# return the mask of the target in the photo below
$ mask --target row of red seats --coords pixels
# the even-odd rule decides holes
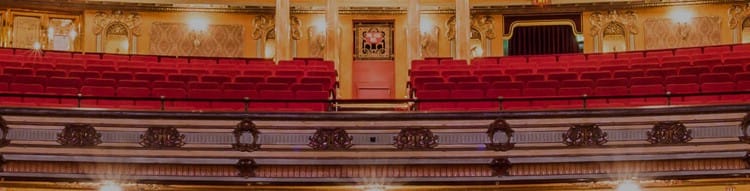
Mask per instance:
[[[750,45],[743,45],[736,49],[731,46],[725,46],[642,52],[634,52],[611,54],[550,55],[525,57],[482,58],[473,60],[472,65],[467,65],[465,60],[442,59],[414,61],[410,72],[412,95],[422,100],[417,106],[422,110],[463,110],[468,109],[495,110],[501,107],[508,109],[565,108],[583,108],[582,100],[584,96],[595,96],[588,103],[587,107],[605,107],[677,104],[734,103],[747,101],[750,96],[743,94],[750,89]],[[480,99],[471,102],[449,101],[452,99]],[[670,98],[668,94],[689,95]],[[497,97],[506,98],[501,105]],[[603,98],[597,96],[608,96]]]
[[[642,58],[656,58],[660,60],[661,58],[677,56],[686,56],[698,58],[702,55],[715,55],[711,57],[716,57],[716,55],[731,55],[731,53],[741,53],[735,55],[740,55],[743,53],[750,52],[750,45],[742,44],[737,45],[728,45],[701,47],[685,48],[666,50],[641,51],[595,54],[574,54],[552,55],[517,56],[501,57],[494,57],[475,59],[471,62],[491,62],[504,64],[511,63],[538,63],[561,62],[592,61],[621,60],[639,60]],[[446,61],[446,63],[451,62],[444,58],[432,59],[425,59],[427,60],[433,60],[441,62]],[[718,56],[719,59],[725,56]]]
[[[658,68],[643,70],[600,71],[575,73],[577,72],[566,72],[543,74],[538,73],[534,74],[527,73],[512,75],[501,75],[493,73],[482,73],[483,71],[476,71],[472,74],[465,72],[460,73],[455,71],[450,71],[455,73],[419,73],[419,76],[412,77],[412,88],[419,90],[424,83],[433,82],[450,82],[454,83],[465,82],[485,82],[490,83],[502,81],[510,81],[523,82],[543,80],[565,81],[566,80],[590,80],[594,81],[599,79],[616,78],[623,78],[656,77],[667,78],[671,76],[684,75],[702,76],[725,75],[734,78],[735,73],[743,78],[749,70],[745,70],[741,67],[726,66],[728,67],[716,67],[712,70],[706,67],[684,67],[679,69],[669,68]]]

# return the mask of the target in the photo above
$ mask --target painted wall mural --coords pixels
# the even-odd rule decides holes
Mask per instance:
[[[241,25],[209,25],[207,30],[204,32],[191,31],[186,24],[176,23],[163,23],[157,22],[152,24],[150,44],[150,54],[167,55],[192,56],[232,57],[238,57],[242,56],[243,50],[243,37],[244,27]]]
[[[35,43],[41,43],[40,39],[41,29],[41,18],[37,17],[27,16],[14,16],[13,19],[13,33],[12,46],[18,48],[33,48]]]
[[[694,17],[690,23],[679,22],[675,22],[670,19],[649,19],[644,22],[645,49],[662,49],[683,47],[702,46],[714,45],[721,44],[721,18],[717,17]]]

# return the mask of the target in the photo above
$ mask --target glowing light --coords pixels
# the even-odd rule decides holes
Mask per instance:
[[[482,57],[484,52],[483,53],[483,48],[480,46],[476,45],[472,47],[471,50],[472,57]]]
[[[617,186],[616,191],[641,191],[640,186],[636,183],[635,182],[630,180],[627,180],[622,182]]]
[[[434,30],[434,24],[433,20],[429,18],[424,18],[420,19],[420,30],[422,33],[426,33],[431,32]]]
[[[47,30],[47,35],[48,39],[53,39],[54,35],[55,35],[55,31],[54,27],[49,27]]]
[[[32,46],[33,49],[36,50],[41,50],[41,43],[39,42],[34,42]]]
[[[187,24],[190,30],[192,31],[203,32],[208,30],[209,20],[204,17],[197,15],[194,14],[190,17],[188,17]]]
[[[681,23],[691,23],[693,16],[694,18],[694,14],[692,10],[684,7],[675,7],[673,8],[672,8],[669,14],[670,19],[674,22]]]
[[[386,190],[384,185],[374,184],[370,184],[372,185],[366,185],[363,190],[366,191],[384,191]]]
[[[324,33],[326,29],[326,22],[325,18],[320,17],[316,17],[312,22],[312,27],[314,28],[315,32],[321,34],[319,33]]]
[[[123,191],[122,187],[115,183],[111,181],[105,181],[100,188],[99,191]]]
[[[127,53],[127,52],[129,49],[129,45],[128,41],[121,41],[117,52],[120,53]]]
[[[69,36],[71,39],[75,39],[77,36],[78,35],[76,31],[74,30],[70,30],[69,35]]]

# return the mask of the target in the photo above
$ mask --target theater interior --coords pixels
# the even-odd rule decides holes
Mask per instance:
[[[397,191],[750,191],[750,2],[743,0],[0,0],[0,191],[212,191],[216,190]]]

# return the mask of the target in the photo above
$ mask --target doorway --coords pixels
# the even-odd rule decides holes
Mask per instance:
[[[393,39],[394,20],[385,20],[383,21],[354,21],[353,35],[354,37],[354,60],[352,70],[353,90],[353,98],[358,99],[391,99],[395,97],[395,71]]]

